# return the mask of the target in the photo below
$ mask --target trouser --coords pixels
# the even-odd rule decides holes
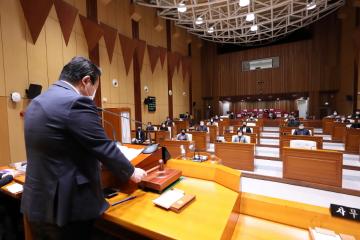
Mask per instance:
[[[54,224],[45,223],[39,222],[29,222],[31,234],[33,240],[58,240],[85,239],[83,240],[91,239],[93,228],[94,220],[87,220],[85,221],[81,221],[71,222],[64,226],[60,227]]]

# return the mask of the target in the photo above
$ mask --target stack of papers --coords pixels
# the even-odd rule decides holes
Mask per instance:
[[[120,150],[125,156],[129,161],[131,161],[135,158],[140,154],[141,154],[144,149],[144,148],[137,149],[131,148],[126,147],[128,146],[122,146],[124,145],[117,144],[117,146]]]
[[[166,209],[168,209],[175,203],[179,200],[184,197],[185,194],[184,191],[177,189],[171,189],[160,195],[161,196],[152,201],[155,204]]]
[[[333,231],[327,229],[315,227],[316,228],[310,228],[310,234],[313,240],[341,240],[341,237]]]

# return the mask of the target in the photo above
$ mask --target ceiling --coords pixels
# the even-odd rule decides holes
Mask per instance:
[[[308,25],[333,12],[345,4],[345,0],[136,0],[137,4],[158,9],[158,14],[160,17],[174,21],[175,25],[184,28],[190,33],[195,35],[205,40],[220,43],[227,43],[243,45],[256,45],[269,43],[279,39],[295,31]]]

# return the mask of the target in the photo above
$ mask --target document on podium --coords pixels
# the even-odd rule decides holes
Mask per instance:
[[[166,209],[168,209],[175,203],[179,200],[184,197],[185,194],[184,191],[177,189],[171,189],[173,190],[169,190],[162,194],[157,198],[154,201],[153,199],[153,203]]]
[[[117,146],[120,150],[125,156],[129,161],[131,161],[136,158],[139,154],[141,154],[144,149],[144,148],[137,149],[126,147],[128,146],[122,146],[124,145],[117,144]]]

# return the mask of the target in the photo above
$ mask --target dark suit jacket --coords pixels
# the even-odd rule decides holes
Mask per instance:
[[[58,81],[44,93],[33,100],[27,109],[25,116],[25,138],[27,157],[28,162],[24,190],[22,197],[21,210],[28,217],[29,221],[45,222],[62,226],[71,221],[87,220],[96,218],[107,209],[108,205],[104,199],[100,179],[100,165],[98,159],[111,170],[124,182],[129,180],[135,169],[117,147],[115,143],[106,136],[96,107],[91,99],[80,95],[64,82]]]
[[[310,131],[309,130],[304,128],[305,129],[296,129],[293,134],[294,135],[310,135]]]

